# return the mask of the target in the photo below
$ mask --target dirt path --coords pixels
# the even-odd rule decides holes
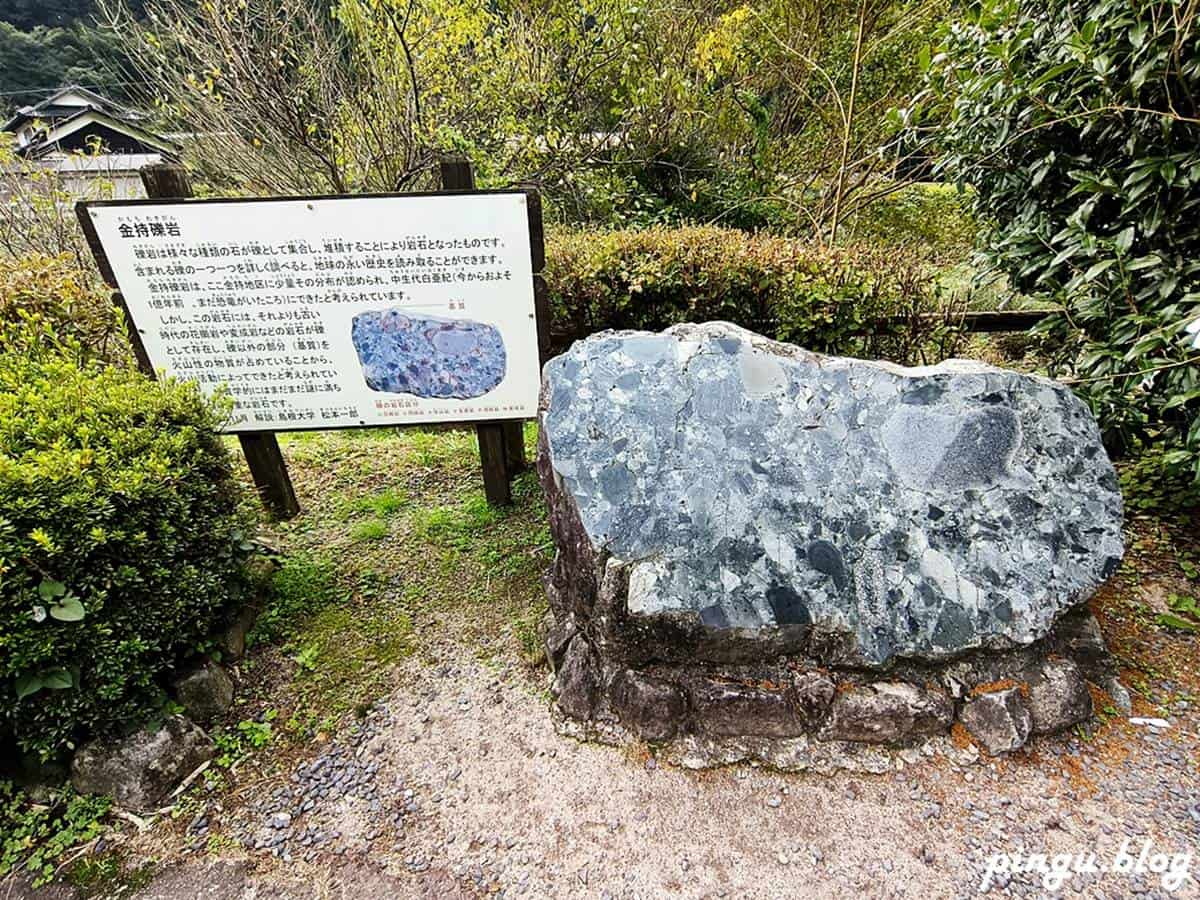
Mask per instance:
[[[412,674],[418,688],[399,691],[372,711],[357,734],[303,762],[294,777],[258,787],[257,801],[228,815],[210,814],[207,827],[236,835],[250,847],[217,853],[201,852],[158,874],[140,898],[459,897],[490,896],[621,898],[959,897],[979,894],[992,853],[1096,853],[1098,866],[1110,863],[1125,840],[1136,855],[1148,838],[1154,853],[1200,851],[1200,787],[1193,769],[1200,738],[1191,707],[1165,727],[1126,726],[1091,744],[1072,739],[1042,742],[1017,758],[958,767],[944,758],[927,759],[885,775],[781,775],[749,767],[693,772],[667,767],[636,751],[579,743],[552,731],[545,701],[520,668],[497,671],[462,657]],[[1172,895],[1162,888],[1160,875],[1072,876],[1061,893],[1089,897],[1200,896],[1194,880]],[[992,896],[1046,896],[1040,874],[993,878]]]

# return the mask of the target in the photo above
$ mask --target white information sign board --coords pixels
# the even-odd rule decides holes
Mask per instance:
[[[527,200],[523,192],[218,201],[142,201],[89,204],[87,213],[153,365],[172,376],[198,382],[207,394],[225,388],[236,404],[228,432],[248,432],[536,418],[540,375]]]

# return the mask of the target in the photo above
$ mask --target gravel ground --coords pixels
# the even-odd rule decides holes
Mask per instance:
[[[1199,741],[1195,711],[1182,701],[1165,726],[1115,723],[1093,742],[1073,737],[1041,740],[1016,757],[962,765],[942,756],[904,763],[888,774],[783,775],[748,766],[693,772],[661,764],[642,749],[583,744],[552,730],[545,698],[521,669],[497,670],[465,657],[434,670],[413,668],[412,684],[375,707],[360,725],[276,782],[258,786],[254,800],[232,813],[199,815],[186,828],[194,852],[159,875],[139,897],[450,897],[625,898],[978,897],[993,854],[1094,854],[1097,866],[1108,867],[1125,842],[1136,859],[1148,841],[1147,870],[1155,854],[1200,852],[1200,785],[1195,771]],[[997,874],[989,896],[1200,897],[1195,879],[1168,893],[1159,873],[1075,874],[1051,892],[1038,873]],[[238,845],[215,854],[201,850],[213,832],[231,836]]]

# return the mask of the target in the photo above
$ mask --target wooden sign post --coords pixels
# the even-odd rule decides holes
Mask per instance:
[[[194,201],[186,171],[175,165],[148,166],[141,174],[150,200],[79,203],[76,212],[102,274],[123,309],[138,366],[152,378],[157,364],[178,377],[198,380],[208,391],[226,383],[235,401],[235,416],[226,431],[237,434],[262,501],[275,518],[292,518],[299,510],[275,431],[424,424],[473,424],[477,432],[487,500],[494,505],[511,503],[511,478],[525,468],[522,422],[535,417],[541,365],[548,356],[549,336],[540,196],[534,191],[476,191],[469,162],[449,159],[442,166],[442,193]]]
[[[476,430],[487,501],[494,506],[511,504],[511,479],[525,469],[523,425],[519,422],[490,423],[477,424]],[[474,172],[468,159],[462,158],[448,158],[439,163],[443,191],[475,190]],[[541,278],[541,267],[534,263],[534,278]]]

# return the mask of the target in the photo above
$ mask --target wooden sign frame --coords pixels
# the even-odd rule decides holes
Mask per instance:
[[[522,420],[510,420],[446,423],[452,425],[475,425],[487,500],[492,505],[511,504],[511,480],[526,468]],[[274,431],[235,431],[260,497],[273,518],[289,519],[298,514],[300,508]],[[534,188],[524,189],[529,228],[539,369],[548,360],[550,342],[548,293],[543,275],[545,264],[544,229],[540,194]],[[154,379],[157,375],[88,211],[92,207],[113,205],[106,201],[76,203],[76,214],[103,279],[114,290],[113,301],[121,310],[139,370]],[[186,170],[175,163],[145,166],[140,173],[149,200],[131,202],[151,206],[158,202],[185,202],[194,196]],[[468,160],[454,158],[441,161],[442,192],[300,197],[245,198],[255,200],[339,199],[350,196],[399,197],[497,193],[475,190],[474,175]],[[307,427],[287,430],[342,430],[358,427],[414,427],[425,423],[380,425]]]

